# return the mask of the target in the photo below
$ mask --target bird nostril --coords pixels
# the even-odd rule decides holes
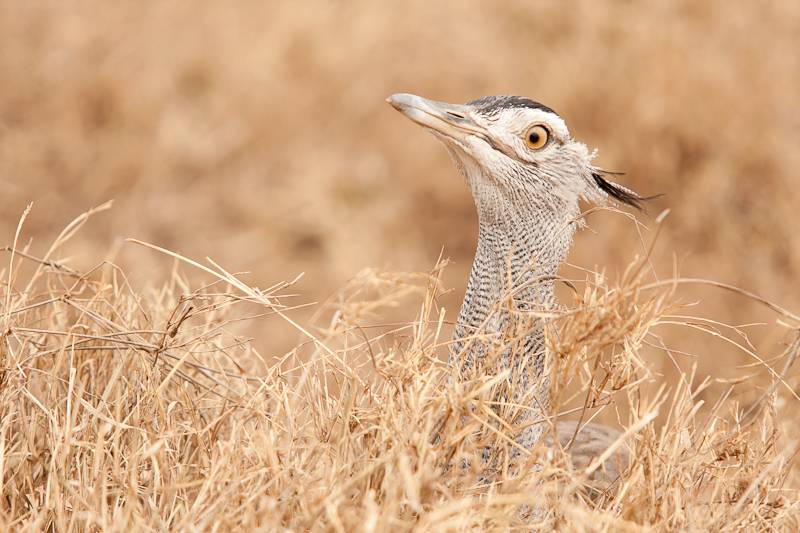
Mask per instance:
[[[460,119],[464,119],[465,117],[464,115],[451,111],[446,111],[447,115],[448,115],[452,117]]]

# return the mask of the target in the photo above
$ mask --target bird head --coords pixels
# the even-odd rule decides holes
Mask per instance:
[[[580,199],[601,203],[610,197],[620,202],[641,209],[642,196],[605,178],[608,173],[591,165],[593,155],[584,144],[573,139],[563,119],[551,108],[526,98],[515,96],[488,96],[462,105],[433,101],[412,94],[400,93],[388,97],[387,102],[413,121],[429,130],[444,143],[472,190],[479,212],[496,211],[501,202],[525,197],[534,199],[537,208],[576,210]]]

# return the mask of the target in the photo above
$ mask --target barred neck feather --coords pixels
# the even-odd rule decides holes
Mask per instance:
[[[516,384],[512,389],[514,399],[532,406],[531,414],[547,407],[549,382],[545,366],[544,326],[542,318],[532,317],[530,311],[550,311],[555,307],[554,280],[560,266],[569,251],[578,213],[577,199],[571,201],[553,196],[545,187],[517,189],[513,193],[522,197],[508,198],[485,182],[480,191],[478,244],[465,295],[455,330],[451,362],[464,372],[480,368],[489,350],[501,350],[502,367],[512,368],[511,375]],[[541,430],[531,430],[522,439],[529,445],[536,441]]]

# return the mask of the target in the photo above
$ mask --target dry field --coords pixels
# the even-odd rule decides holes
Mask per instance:
[[[800,149],[800,5],[796,2],[476,2],[180,2],[0,0],[0,508],[0,530],[77,530],[471,530],[540,527],[567,530],[797,530],[799,509],[800,371],[791,365],[798,353],[800,244]],[[504,441],[487,400],[501,383],[487,374],[453,386],[443,363],[451,322],[460,303],[477,233],[471,198],[440,145],[391,110],[382,99],[399,90],[455,102],[497,92],[525,94],[556,109],[606,168],[627,172],[619,181],[645,194],[664,193],[638,221],[611,210],[591,214],[562,273],[578,290],[563,290],[561,301],[571,310],[551,325],[556,405],[565,418],[592,417],[627,431],[624,444],[635,459],[613,490],[591,500],[586,484],[597,465],[573,469],[559,450],[535,449],[523,471],[508,468],[491,488],[476,485],[477,456],[487,443]]]

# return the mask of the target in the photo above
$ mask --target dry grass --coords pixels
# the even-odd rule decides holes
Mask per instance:
[[[226,530],[230,529],[376,531],[504,530],[511,527],[574,530],[796,530],[799,508],[796,460],[800,435],[791,414],[800,403],[787,372],[799,349],[797,317],[777,308],[776,313],[795,330],[785,351],[764,363],[771,377],[761,396],[743,409],[731,394],[735,385],[706,407],[698,397],[710,383],[687,372],[671,385],[662,384],[641,352],[646,343],[657,342],[659,328],[676,323],[717,333],[721,325],[685,316],[673,282],[646,283],[646,261],[637,259],[617,284],[591,273],[576,288],[576,303],[549,322],[555,411],[587,420],[604,410],[616,413],[627,432],[610,447],[628,446],[633,460],[611,491],[592,497],[585,487],[601,458],[574,470],[559,449],[538,448],[511,462],[507,453],[516,406],[491,404],[505,378],[488,369],[484,374],[452,381],[450,368],[442,364],[444,311],[435,304],[441,293],[441,264],[425,276],[364,271],[333,297],[327,325],[312,333],[287,316],[291,282],[258,290],[211,261],[204,265],[147,244],[202,274],[206,282],[192,286],[176,267],[167,284],[144,291],[133,288],[117,266],[104,261],[84,274],[73,271],[59,259],[64,243],[101,207],[71,224],[45,253],[36,253],[17,236],[2,274],[2,387],[0,391],[1,524],[4,530]],[[238,331],[241,320],[258,320],[266,314],[287,320],[306,340],[276,362],[265,360]],[[411,298],[420,309],[413,323],[382,324],[384,309]],[[487,473],[480,458],[486,445],[498,451],[494,471]],[[725,337],[750,352],[746,339],[734,327]],[[578,409],[568,409],[570,391],[580,398]],[[482,475],[494,482],[488,486],[477,482]]]

